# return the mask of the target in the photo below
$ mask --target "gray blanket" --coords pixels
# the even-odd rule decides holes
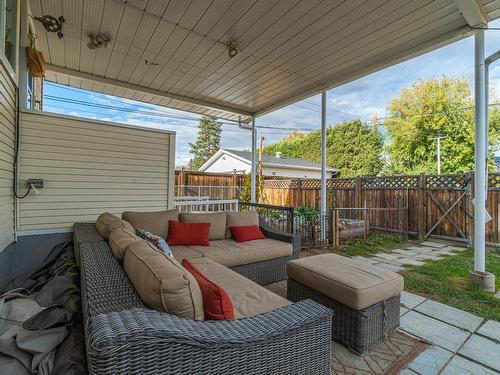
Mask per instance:
[[[55,374],[86,374],[84,343],[82,333],[80,296],[78,271],[73,254],[72,242],[55,246],[44,262],[35,270],[12,281],[0,294],[0,374],[40,374],[44,375]]]

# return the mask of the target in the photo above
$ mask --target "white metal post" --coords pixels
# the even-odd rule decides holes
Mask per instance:
[[[257,149],[256,144],[257,136],[255,124],[255,118],[253,118],[252,121],[252,132],[251,143],[252,141],[251,150],[251,201],[252,203],[256,203],[256,147]]]
[[[441,137],[437,137],[437,174],[440,175],[441,173]]]
[[[18,72],[19,84],[19,106],[21,110],[27,109],[28,97],[28,70],[27,63],[26,48],[28,45],[28,34],[29,30],[28,11],[28,0],[22,0],[19,5],[20,13],[19,20],[20,18],[20,31],[18,36],[19,40],[19,50],[18,54],[19,60],[19,67]]]
[[[485,89],[485,77],[484,30],[477,30],[475,36],[475,168],[474,191],[474,271],[479,272],[485,272],[485,217],[486,187],[486,157],[487,153],[486,146],[487,139],[486,128],[486,110],[487,112]]]
[[[321,241],[325,242],[326,238],[326,225],[327,205],[326,198],[327,200],[326,177],[326,164],[327,142],[326,114],[326,91],[323,91],[321,95],[321,192],[320,196],[321,230]]]

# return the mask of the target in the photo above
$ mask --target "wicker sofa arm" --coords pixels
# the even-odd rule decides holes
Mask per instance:
[[[140,369],[140,373],[195,374],[244,374],[325,374],[329,373],[331,342],[331,310],[310,300],[305,300],[274,311],[249,318],[231,321],[194,321],[147,309],[136,309],[97,315],[89,321],[88,353],[90,370],[104,374],[134,373],[133,368]],[[249,366],[246,372],[242,366]]]
[[[268,238],[290,243],[293,245],[293,250],[292,259],[297,259],[300,254],[300,240],[298,236],[293,234],[277,231],[266,224],[261,220],[260,223],[260,228],[264,235]]]

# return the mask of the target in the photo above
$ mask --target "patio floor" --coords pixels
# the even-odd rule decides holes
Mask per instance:
[[[405,375],[489,375],[500,374],[500,323],[492,320],[487,320],[472,314],[412,293],[403,292],[401,296],[401,322],[400,331],[427,341],[433,344],[413,360],[400,374]],[[436,260],[445,255],[451,254],[465,250],[465,248],[444,243],[431,241],[425,241],[420,244],[388,253],[379,253],[372,257],[357,257],[377,266],[396,272],[401,271],[405,265],[422,265],[427,260]],[[281,295],[286,295],[286,282],[280,282],[266,286],[271,290]],[[352,362],[356,361],[357,354],[349,352],[352,357]],[[345,351],[339,344],[335,344],[337,350]]]
[[[400,331],[404,332],[433,344],[412,361],[405,369],[400,372],[401,375],[435,375],[439,374],[452,375],[495,375],[500,374],[500,323],[492,320],[487,320],[469,313],[411,293],[403,292],[401,298],[401,322]],[[286,297],[286,280],[266,286],[269,290]],[[352,363],[359,361],[361,357],[347,350],[339,344],[335,342],[333,351],[341,351],[343,356],[349,355]],[[368,374],[372,372],[359,371],[351,374]]]

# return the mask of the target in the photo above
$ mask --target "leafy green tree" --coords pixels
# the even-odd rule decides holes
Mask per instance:
[[[189,143],[190,148],[190,152],[193,156],[189,163],[189,170],[197,170],[211,157],[220,149],[220,141],[222,128],[220,123],[218,123],[214,117],[201,116],[198,127],[199,131],[195,143]]]
[[[402,90],[399,96],[391,101],[388,108],[389,118],[385,120],[388,136],[387,152],[388,156],[387,163],[384,173],[389,174],[404,174],[437,173],[437,146],[435,137],[439,136],[446,137],[441,140],[441,173],[460,173],[472,170],[474,166],[474,102],[469,81],[464,78],[451,78],[446,76],[439,80],[434,79],[418,81],[411,86]],[[500,112],[496,109],[490,110],[489,132],[490,152],[497,150],[500,137]]]
[[[340,123],[327,129],[327,166],[340,169],[340,176],[349,177],[367,175],[377,175],[382,167],[382,162],[383,139],[377,130],[359,120]],[[264,147],[264,153],[273,154],[278,151],[287,156],[301,158],[319,163],[321,159],[321,134],[319,130],[306,135],[296,132],[283,139],[277,143]]]

